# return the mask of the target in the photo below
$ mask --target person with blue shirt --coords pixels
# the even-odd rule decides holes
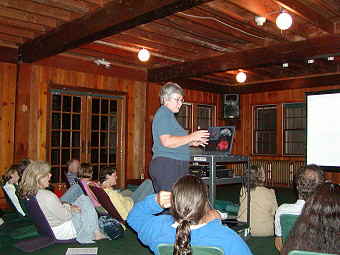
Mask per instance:
[[[199,130],[189,134],[177,121],[174,114],[179,112],[184,100],[183,101],[184,91],[177,83],[168,82],[161,88],[160,95],[161,106],[155,114],[152,124],[153,146],[153,157],[150,166],[150,175],[152,179],[155,191],[155,192],[164,191],[170,191],[173,184],[181,177],[188,173],[190,156],[189,146],[204,146],[208,143],[209,134],[207,130]]]
[[[222,225],[220,217],[216,210],[211,209],[208,199],[208,191],[207,187],[200,178],[190,175],[186,175],[179,179],[175,184],[172,192],[162,191],[155,195],[150,195],[140,202],[134,205],[128,216],[127,221],[130,226],[137,232],[139,240],[146,245],[157,255],[159,254],[157,248],[159,244],[174,244],[174,254],[191,254],[191,245],[196,246],[212,246],[221,248],[225,255],[250,255],[252,254],[248,246],[238,234],[226,226]],[[155,215],[163,211],[166,208],[171,208],[171,215],[167,214]]]

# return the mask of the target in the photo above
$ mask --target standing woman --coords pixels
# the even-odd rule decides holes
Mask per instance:
[[[177,179],[187,174],[189,166],[190,154],[189,146],[205,146],[208,141],[209,134],[207,130],[200,130],[190,134],[180,126],[173,114],[178,113],[184,101],[183,99],[184,93],[183,89],[176,83],[168,82],[161,88],[160,95],[160,100],[162,105],[157,111],[154,117],[152,125],[153,143],[153,158],[150,165],[150,174],[153,181],[155,192],[163,191],[170,191]]]

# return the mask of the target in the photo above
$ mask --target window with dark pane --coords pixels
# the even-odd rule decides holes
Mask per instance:
[[[254,109],[254,116],[255,114],[254,123],[254,147],[253,149],[255,154],[268,154],[266,155],[276,154],[276,113],[277,111],[276,106],[270,105],[263,106],[256,106]]]
[[[66,168],[66,162],[72,158],[80,159],[80,140],[81,132],[80,134],[81,119],[80,115],[81,109],[81,97],[67,94],[67,95],[60,93],[51,93],[51,109],[50,152],[50,161],[53,171],[53,175],[52,182],[60,182],[64,180],[64,171]]]
[[[184,103],[181,107],[179,112],[175,114],[175,116],[178,122],[184,129],[189,131],[190,133],[192,129],[192,105],[190,104]]]
[[[116,155],[118,143],[117,142],[117,123],[118,99],[114,97],[100,96],[95,96],[90,93],[64,91],[51,89],[50,94],[49,140],[49,160],[51,164],[53,173],[52,182],[60,182],[65,181],[65,173],[67,170],[67,161],[73,158],[81,160],[81,162],[89,162],[93,167],[93,178],[97,180],[100,169],[106,166],[111,166],[115,167],[117,159]]]
[[[305,144],[305,128],[306,122],[305,103],[288,103],[283,105],[284,117],[283,121],[284,145],[284,155],[299,155],[303,156],[305,151],[304,142]]]
[[[208,129],[208,127],[213,126],[214,107],[215,106],[209,105],[197,105],[197,129]]]
[[[91,144],[90,148],[91,154],[91,163],[97,167],[98,171],[103,167],[108,166],[109,163],[115,163],[116,158],[115,155],[117,136],[117,103],[115,99],[105,98],[99,98],[93,97],[92,102],[92,110],[96,110],[90,114],[92,114],[91,121],[92,119],[91,132]]]

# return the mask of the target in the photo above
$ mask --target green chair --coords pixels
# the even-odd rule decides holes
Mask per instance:
[[[295,250],[291,251],[287,254],[290,255],[335,255],[337,254],[322,253],[314,252],[306,251],[298,250]]]
[[[195,255],[223,255],[224,253],[224,252],[221,248],[208,246],[192,246],[192,254]],[[158,250],[160,255],[173,255],[173,251],[174,245],[172,244],[162,244],[158,245]]]
[[[282,237],[284,243],[287,239],[290,231],[293,227],[296,221],[299,216],[299,215],[286,214],[282,214],[281,216],[280,214],[280,222],[282,233]]]

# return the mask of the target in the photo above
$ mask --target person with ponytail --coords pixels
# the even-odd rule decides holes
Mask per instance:
[[[174,244],[174,255],[191,255],[191,246],[212,246],[221,248],[225,255],[250,255],[251,251],[246,244],[238,234],[226,226],[222,225],[219,213],[210,207],[207,187],[200,178],[190,175],[186,175],[177,180],[172,189],[173,192],[161,191],[157,194],[146,197],[143,201],[136,203],[130,212],[127,219],[128,224],[136,231],[141,242],[149,247],[155,254],[159,254],[157,248],[159,244]],[[159,214],[166,208],[170,208],[170,214]]]

